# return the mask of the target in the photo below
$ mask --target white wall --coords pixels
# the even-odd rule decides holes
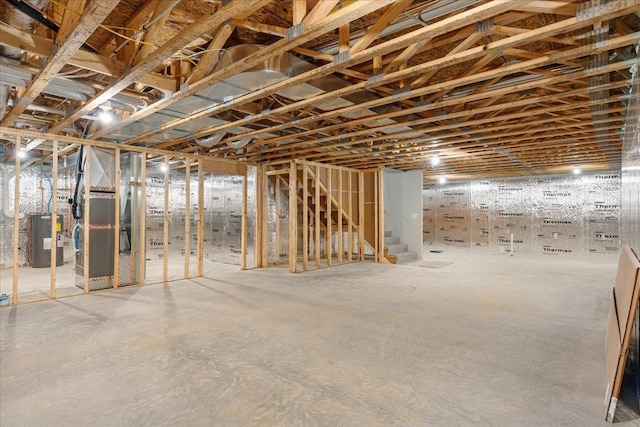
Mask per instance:
[[[383,177],[384,181],[384,204],[386,212],[384,222],[385,230],[392,232],[394,236],[400,237],[401,242],[408,245],[408,250],[417,253],[418,259],[422,259],[422,189],[423,181],[421,171],[413,171],[403,172],[385,168]]]

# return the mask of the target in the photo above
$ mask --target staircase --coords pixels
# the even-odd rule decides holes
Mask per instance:
[[[392,231],[385,231],[384,236],[384,250],[385,258],[391,263],[395,264],[411,262],[417,260],[417,252],[407,251],[408,245],[400,243],[400,238],[396,236],[392,236]]]

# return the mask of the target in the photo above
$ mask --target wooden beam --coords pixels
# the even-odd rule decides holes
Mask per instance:
[[[156,49],[156,44],[164,25],[168,18],[172,9],[178,4],[172,1],[157,1],[151,20],[157,20],[148,28],[144,34],[143,40],[139,48],[132,61],[134,65],[137,65],[144,61]]]
[[[353,227],[354,227],[353,212],[353,172],[348,172],[347,188],[348,190],[348,204],[347,208],[348,220],[348,244],[347,259],[350,263],[352,260],[353,248],[354,244]]]
[[[282,39],[261,50],[237,63],[232,64],[214,73],[207,76],[194,84],[188,89],[175,94],[169,99],[157,102],[123,120],[112,127],[106,128],[92,135],[91,138],[97,138],[134,121],[139,120],[145,117],[229,77],[253,67],[269,58],[282,54],[342,25],[378,9],[392,2],[394,0],[377,0],[363,4],[351,4],[337,11],[328,17],[309,27],[301,35],[290,40]],[[211,111],[207,108],[194,112],[184,121],[188,121],[192,118],[206,116],[226,107],[226,104],[214,107]],[[178,125],[180,121],[172,121],[156,131],[161,131]],[[244,100],[245,96],[237,98],[243,100],[232,103],[240,105],[263,97],[258,96],[250,100]],[[145,133],[135,138],[142,139],[147,137],[149,133]],[[54,128],[55,132],[64,123],[61,123]],[[134,143],[133,138],[126,143]],[[266,2],[268,0],[256,0]]]
[[[0,45],[11,47],[17,49],[23,50],[31,54],[46,58],[53,56],[53,46],[54,44],[52,40],[15,29],[0,21]],[[78,50],[66,63],[83,69],[114,77],[118,77],[124,74],[125,67],[124,63],[113,58],[82,50]],[[174,79],[155,73],[149,73],[136,80],[136,82],[168,92],[174,92],[176,89],[176,84]]]
[[[3,126],[11,126],[33,101],[42,92],[58,73],[62,68],[68,62],[94,31],[116,6],[120,0],[93,0],[87,7],[84,13],[65,41],[49,60],[44,68],[33,80],[19,99],[14,107],[5,117],[0,124]]]
[[[342,177],[343,171],[340,169],[333,169],[337,171],[337,175],[338,179],[337,184],[338,188],[337,191],[337,204],[338,218],[337,222],[338,240],[338,263],[341,264],[343,263],[343,254],[344,250],[343,241],[344,234],[343,219],[343,181]]]
[[[296,25],[302,22],[306,14],[307,10],[307,0],[293,0],[293,20],[292,25]]]
[[[576,3],[556,1],[552,1],[530,0],[532,1],[520,2],[514,2],[513,10],[517,11],[528,12],[539,14],[553,14],[560,15],[575,16],[577,7]]]
[[[368,28],[364,35],[355,42],[351,48],[350,54],[355,54],[367,48],[374,42],[393,20],[394,20],[411,4],[413,0],[398,0],[391,5],[378,19],[373,25]]]
[[[56,37],[56,42],[58,46],[63,45],[79,22],[85,7],[87,0],[68,0],[64,10],[62,19]]]
[[[87,114],[143,76],[152,71],[185,45],[212,28],[216,28],[229,19],[247,9],[262,7],[272,0],[232,0],[217,11],[208,13],[184,29],[133,67],[130,72],[122,77],[116,82],[96,96],[75,112],[52,128],[49,132],[56,133],[62,131],[66,126],[72,123],[83,115]],[[119,0],[99,0],[103,1],[116,2]]]
[[[318,1],[316,5],[307,15],[302,22],[305,26],[309,26],[315,24],[323,19],[330,14],[334,8],[339,2],[339,0],[324,0],[322,1]]]
[[[275,261],[278,262],[280,261],[280,243],[281,245],[280,236],[281,230],[280,223],[281,219],[280,198],[280,177],[276,176],[274,184],[275,190],[275,210],[276,214],[275,233]]]
[[[187,82],[191,84],[200,80],[206,75],[210,73],[217,62],[220,53],[223,47],[235,29],[235,24],[224,24],[218,31],[215,36],[206,48],[206,52],[200,58],[196,66],[187,79]]]

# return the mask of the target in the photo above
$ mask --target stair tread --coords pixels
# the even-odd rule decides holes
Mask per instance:
[[[407,252],[408,246],[405,244],[392,244],[394,245],[389,245],[385,246],[387,249],[389,254],[403,253]]]

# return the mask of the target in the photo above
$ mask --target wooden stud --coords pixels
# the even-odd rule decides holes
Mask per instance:
[[[332,266],[332,210],[333,212],[332,203],[332,197],[331,193],[332,189],[332,171],[330,167],[327,167],[326,170],[327,175],[326,190],[326,241],[325,254],[327,262],[327,266]]]
[[[90,180],[91,174],[91,155],[92,147],[87,145],[84,149],[85,156],[84,167],[84,198],[83,223],[84,227],[83,232],[83,272],[84,286],[83,290],[85,294],[89,293],[90,277],[90,256],[89,252],[90,248],[90,228],[91,226],[90,221],[91,199],[90,201],[91,189],[91,184]],[[83,162],[79,157],[78,161]]]
[[[338,263],[341,264],[343,263],[343,250],[344,252],[343,241],[344,230],[343,223],[343,202],[342,204],[343,196],[343,184],[342,173],[343,173],[341,169],[333,169],[337,171],[338,179],[337,204],[338,220],[337,219],[338,241]]]
[[[242,192],[241,223],[241,269],[246,271],[247,267],[247,254],[248,226],[248,217],[247,219],[248,211],[247,203],[248,195],[247,196],[248,189],[247,180],[248,182],[248,176],[244,174],[242,184]]]
[[[260,183],[260,187],[258,187],[263,189],[259,193],[258,197],[262,204],[261,207],[261,216],[259,219],[260,228],[262,239],[261,247],[262,255],[262,264],[259,266],[264,268],[268,266],[268,250],[269,246],[268,221],[268,211],[269,189],[268,185],[269,179],[266,173],[267,167],[262,164],[259,168],[259,174],[261,178]],[[276,215],[276,223],[278,223],[279,219]]]
[[[359,205],[358,214],[358,252],[360,261],[364,261],[365,237],[365,216],[364,212],[365,208],[364,179],[364,172],[357,172],[358,180],[358,201]]]
[[[315,257],[316,267],[319,268],[320,266],[320,254],[321,250],[320,237],[321,220],[320,215],[320,206],[321,202],[320,193],[320,167],[316,165],[315,168],[315,179],[314,183],[315,193],[315,214],[314,218],[315,236]]]
[[[55,139],[53,142],[52,165],[51,179],[52,181],[52,192],[51,197],[52,202],[50,211],[51,219],[51,246],[50,269],[50,298],[56,298],[56,289],[57,253],[57,210],[58,170],[58,143]]]
[[[339,52],[343,52],[349,50],[350,43],[349,45],[350,39],[350,28],[349,24],[346,24],[339,27]]]
[[[18,304],[18,280],[19,258],[19,243],[20,221],[20,157],[19,153],[21,149],[20,135],[16,135],[14,149],[15,164],[14,175],[14,205],[13,238],[13,263],[12,304]]]
[[[203,276],[204,264],[204,192],[205,180],[203,160],[202,159],[198,161],[198,229],[197,233],[198,245],[197,255],[198,259],[198,266],[197,273],[199,277]]]
[[[191,188],[191,160],[187,158],[184,160],[185,164],[185,233],[184,256],[184,278],[190,278],[190,252],[191,230],[191,196],[190,192]]]
[[[293,0],[293,25],[296,25],[302,22],[306,14],[307,8],[307,0]]]
[[[303,222],[302,226],[303,228],[302,232],[303,236],[302,239],[302,249],[303,271],[308,270],[309,247],[308,243],[309,237],[309,223],[308,200],[309,196],[308,185],[308,167],[305,165],[303,165],[303,174],[302,181],[303,197],[302,210]]]
[[[281,245],[280,234],[281,230],[280,223],[281,219],[280,198],[280,176],[275,176],[275,209],[276,213],[275,234],[275,262],[280,262],[280,243]]]
[[[384,179],[383,170],[381,167],[377,173],[378,177],[377,183],[378,191],[378,201],[377,199],[378,207],[377,212],[378,246],[378,258],[381,263],[385,259],[384,254],[384,187]]]
[[[376,262],[382,262],[379,258],[379,248],[380,244],[379,239],[379,190],[378,179],[379,181],[378,171],[374,171],[374,182],[373,186],[374,190],[374,231],[375,235],[374,242],[374,253]]]
[[[297,189],[297,165],[295,161],[290,161],[289,186],[289,271],[294,274],[297,270],[297,195],[296,197]]]
[[[142,160],[141,165],[141,180],[140,184],[141,188],[141,204],[140,208],[141,212],[140,221],[140,251],[139,258],[139,276],[138,280],[140,285],[145,285],[146,269],[146,174],[147,176],[146,169],[147,155],[143,153],[141,156]]]
[[[168,278],[169,247],[169,183],[170,177],[169,164],[170,156],[164,156],[164,163],[165,167],[164,174],[164,193],[163,226],[163,282],[167,282]]]
[[[352,181],[353,172],[348,172],[348,204],[347,208],[348,220],[348,244],[347,259],[350,263],[352,261],[352,257],[354,242],[353,229],[354,225],[353,212],[353,179]]]
[[[115,204],[114,237],[114,265],[113,288],[118,288],[120,285],[120,271],[121,267],[120,262],[120,235],[121,227],[120,229],[121,191],[121,151],[119,147],[115,149]]]

